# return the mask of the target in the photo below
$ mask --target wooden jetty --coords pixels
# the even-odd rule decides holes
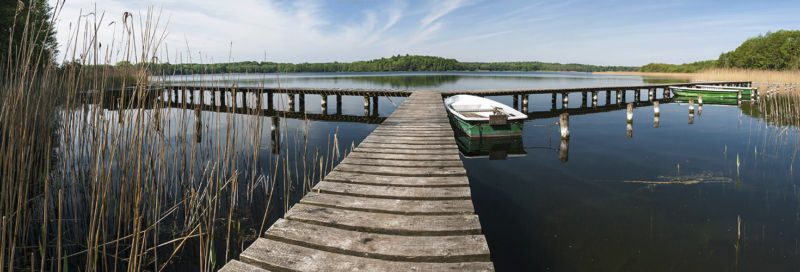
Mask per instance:
[[[494,270],[488,247],[472,204],[469,184],[442,101],[442,94],[434,92],[414,92],[377,128],[331,172],[267,231],[264,238],[259,238],[234,260],[225,265],[221,271],[489,271]]]

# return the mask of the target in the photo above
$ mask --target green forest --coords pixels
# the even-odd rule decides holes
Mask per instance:
[[[639,67],[615,66],[601,66],[578,64],[567,64],[536,62],[460,62],[454,59],[431,56],[407,55],[397,55],[392,57],[346,63],[342,62],[316,63],[301,63],[297,64],[289,63],[263,62],[248,61],[243,62],[205,64],[173,64],[167,63],[150,65],[150,71],[154,74],[161,75],[184,74],[237,73],[268,73],[279,72],[283,73],[300,72],[389,72],[412,71],[564,71],[587,72],[614,71],[636,71]],[[117,65],[129,65],[127,62]]]
[[[796,30],[781,30],[776,32],[771,32],[751,38],[742,43],[739,47],[732,51],[721,54],[717,60],[709,60],[677,65],[675,64],[669,64],[653,63],[646,65],[641,68],[641,72],[670,72],[679,73],[696,72],[712,68],[737,68],[767,70],[800,70],[800,31]]]

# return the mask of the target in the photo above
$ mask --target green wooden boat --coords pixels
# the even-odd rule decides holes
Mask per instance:
[[[510,107],[496,101],[476,96],[468,95],[455,95],[445,99],[445,105],[452,125],[457,128],[471,138],[492,137],[511,137],[520,136],[522,132],[524,120],[528,118],[526,115]]]
[[[678,96],[697,97],[702,95],[704,99],[709,98],[722,98],[737,99],[737,94],[740,90],[742,93],[742,99],[749,99],[753,91],[752,89],[740,89],[718,88],[712,88],[708,87],[704,88],[690,87],[673,87],[670,87],[670,89],[674,95]]]

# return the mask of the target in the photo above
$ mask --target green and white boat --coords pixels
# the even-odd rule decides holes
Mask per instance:
[[[446,98],[444,102],[452,125],[463,131],[469,138],[494,137],[514,137],[522,134],[524,120],[528,118],[526,115],[508,106],[493,100],[471,95],[457,95]]]
[[[753,91],[752,89],[731,89],[730,87],[722,88],[715,86],[712,88],[711,86],[705,87],[678,87],[672,86],[668,88],[677,96],[683,96],[694,97],[703,96],[703,98],[724,98],[737,99],[737,93],[741,91],[742,93],[742,99],[749,99]]]

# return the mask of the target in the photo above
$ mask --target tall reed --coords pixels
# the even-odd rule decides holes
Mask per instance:
[[[62,65],[43,59],[34,44],[42,35],[37,26],[26,27],[25,42],[13,45],[13,60],[0,63],[0,156],[4,156],[0,169],[0,271],[14,270],[157,271],[169,270],[174,263],[196,264],[195,270],[213,271],[232,258],[250,241],[261,235],[265,227],[279,215],[276,210],[285,210],[331,169],[340,158],[337,135],[311,155],[309,143],[296,135],[309,133],[309,121],[300,129],[277,117],[279,146],[264,168],[259,160],[264,154],[261,141],[266,121],[260,97],[234,90],[230,93],[214,92],[213,88],[199,91],[176,87],[172,93],[158,88],[161,79],[148,74],[146,69],[160,57],[166,30],[159,13],[149,8],[145,14],[123,13],[121,21],[109,22],[104,13],[95,10],[79,18],[66,45]],[[99,42],[100,32],[109,25],[115,26],[114,41]],[[101,64],[114,63],[120,60],[138,64],[124,69]],[[233,111],[246,101],[251,105],[245,112]],[[265,213],[249,211],[252,206],[261,207]],[[224,98],[210,99],[215,94],[223,94]]]

